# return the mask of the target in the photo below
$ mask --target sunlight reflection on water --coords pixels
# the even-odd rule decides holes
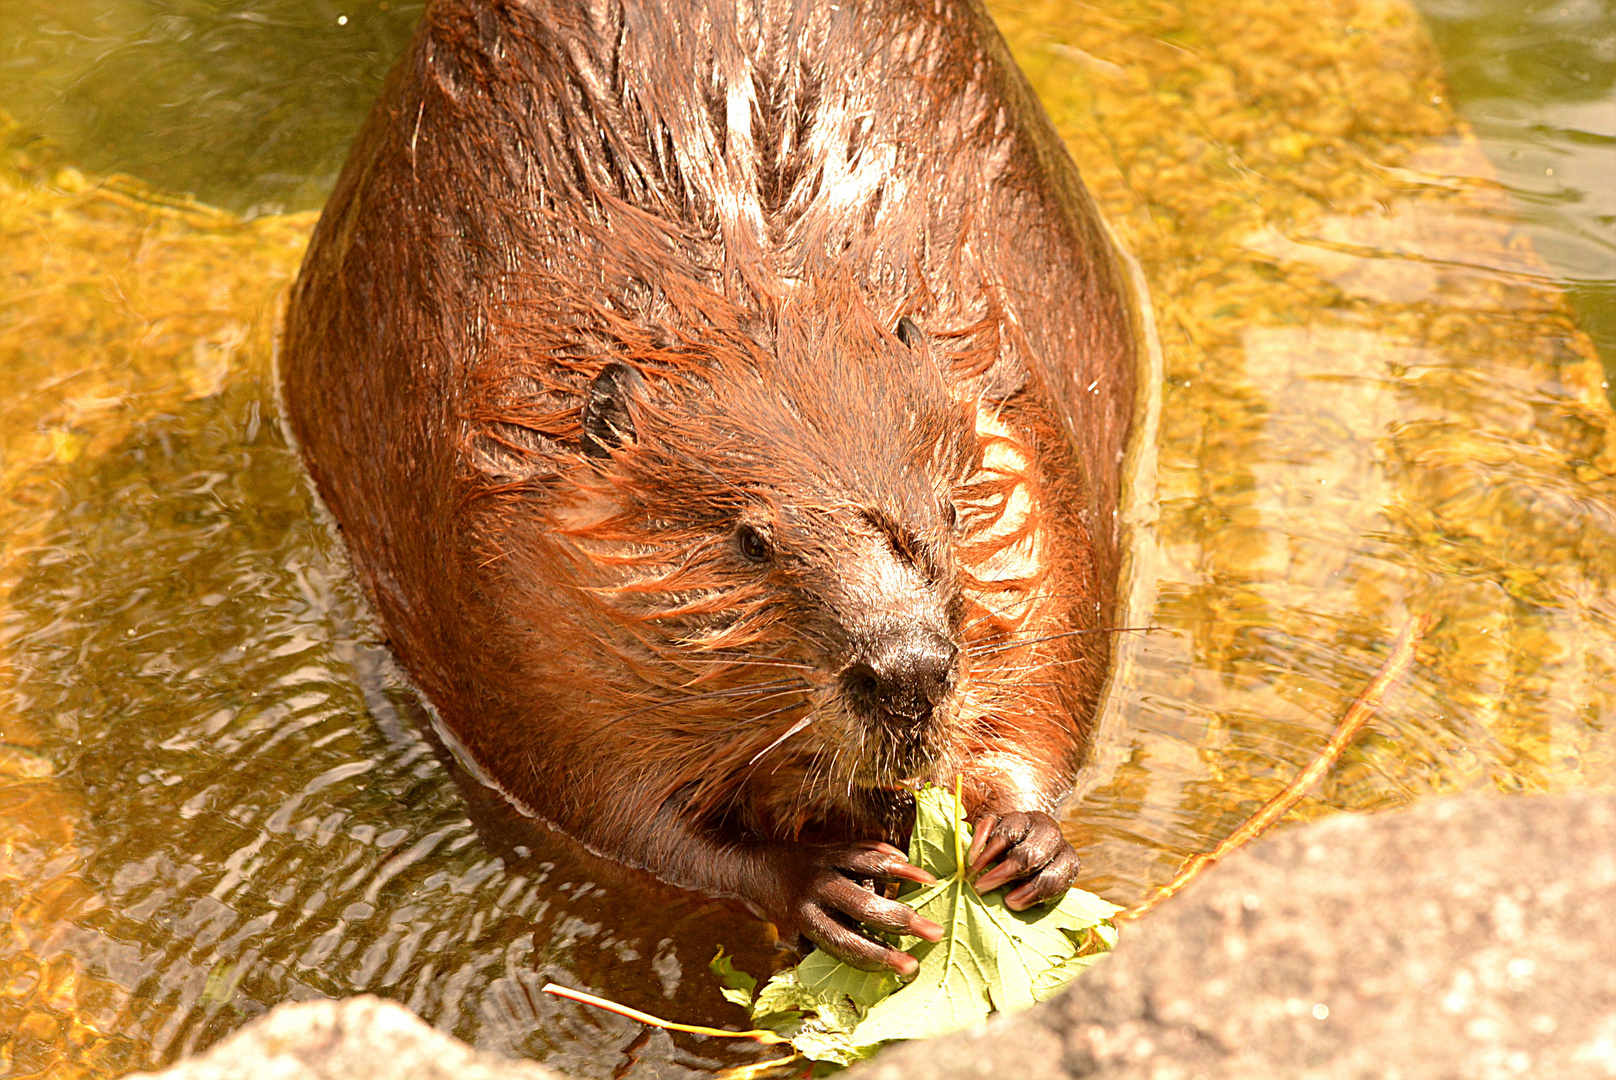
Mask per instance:
[[[0,67],[0,86],[20,119],[0,170],[0,278],[20,285],[0,301],[0,647],[0,907],[15,912],[0,954],[0,1075],[113,1074],[207,1044],[280,999],[379,991],[481,1046],[541,1058],[580,1076],[703,1072],[747,1053],[552,1004],[537,988],[551,977],[692,1022],[739,1022],[701,970],[720,942],[759,975],[779,961],[763,928],[731,906],[654,884],[521,826],[443,765],[421,733],[421,705],[394,670],[280,431],[271,381],[274,318],[313,219],[266,210],[316,207],[416,8],[353,4],[341,36],[324,5],[280,0],[156,21],[143,3],[111,1],[67,12],[0,14],[0,33],[21,44]],[[1071,823],[1094,888],[1127,903],[1217,840],[1309,761],[1412,613],[1439,616],[1412,672],[1301,816],[1393,806],[1445,790],[1607,787],[1616,773],[1616,436],[1595,352],[1571,316],[1597,326],[1611,265],[1609,144],[1574,135],[1603,131],[1614,75],[1590,60],[1575,101],[1506,96],[1451,49],[1527,48],[1479,3],[1434,8],[1436,33],[1481,142],[1455,120],[1430,37],[1405,6],[1380,2],[1168,4],[1116,0],[1101,7],[1002,2],[994,11],[1150,289],[1163,366],[1136,534],[1132,624],[1161,630],[1123,636],[1099,759]],[[81,173],[125,168],[164,190],[192,189],[252,220]],[[1527,150],[1555,158],[1553,184],[1503,162]],[[1567,36],[1616,35],[1611,14]]]

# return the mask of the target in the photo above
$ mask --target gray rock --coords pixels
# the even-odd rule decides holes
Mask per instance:
[[[940,1040],[897,1046],[848,1074],[849,1080],[1002,1077],[1018,1080],[1506,1080],[1602,1080],[1616,1076],[1616,796],[1461,797],[1378,816],[1345,815],[1282,833],[1228,859],[1148,917],[1125,927],[1117,952],[1045,1006]],[[345,1001],[283,1005],[202,1055],[156,1076],[176,1080],[558,1080],[560,1075],[534,1063],[499,1060],[435,1032],[398,1005],[363,996]]]
[[[1103,1078],[1107,1080],[1416,1080],[1616,1077],[1616,796],[1455,797],[1386,816],[1345,815],[1282,833],[1228,859],[1156,911],[1123,929],[1118,950],[1052,1003],[945,1039],[894,1047],[851,1075],[849,1080],[912,1080],[923,1077]]]
[[[563,1080],[562,1075],[535,1063],[509,1060],[475,1051],[458,1040],[433,1030],[404,1007],[368,995],[341,1000],[282,1004],[197,1057],[188,1059],[158,1074],[143,1074],[145,1080],[427,1080]]]

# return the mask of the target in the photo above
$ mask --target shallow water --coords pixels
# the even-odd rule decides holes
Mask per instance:
[[[284,999],[378,991],[482,1047],[542,1058],[579,1076],[679,1075],[745,1059],[749,1051],[657,1033],[538,994],[551,977],[681,1020],[738,1023],[703,970],[719,943],[759,975],[782,958],[737,908],[661,886],[525,829],[444,767],[420,733],[420,706],[381,647],[279,429],[270,373],[275,313],[317,206],[416,8],[284,0],[231,7],[108,0],[67,6],[0,2],[0,104],[20,119],[0,161],[0,695],[0,910],[13,913],[0,947],[0,1076],[105,1075],[171,1060]],[[1128,904],[1229,831],[1312,758],[1408,618],[1437,616],[1413,669],[1299,816],[1394,806],[1448,790],[1610,787],[1616,765],[1616,434],[1594,338],[1609,334],[1616,242],[1616,8],[1433,1],[1428,25],[1398,2],[1106,0],[1105,4],[1001,3],[994,10],[1146,283],[1160,366],[1135,473],[1129,625],[1160,628],[1122,636],[1103,736],[1070,824],[1094,889]],[[190,190],[248,220],[152,191]]]

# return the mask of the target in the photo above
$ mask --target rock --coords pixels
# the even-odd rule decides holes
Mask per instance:
[[[1285,831],[1229,858],[1146,918],[1124,927],[1119,947],[1056,1001],[943,1039],[897,1046],[847,1074],[850,1080],[1005,1077],[1021,1080],[1422,1080],[1536,1078],[1603,1080],[1616,1072],[1616,796],[1452,797],[1392,815],[1345,815]],[[401,1007],[372,997],[282,1005],[207,1052],[156,1076],[173,1080],[560,1080],[560,1075],[537,1064],[496,1059],[434,1031]]]
[[[514,1061],[475,1051],[456,1039],[433,1030],[404,1007],[369,995],[340,1000],[282,1004],[197,1057],[188,1059],[158,1074],[144,1074],[131,1080],[409,1080],[563,1080],[561,1074],[532,1062]]]
[[[913,1080],[930,1077],[1095,1078],[1099,1080],[1431,1080],[1542,1077],[1570,1080],[1616,1077],[1616,796],[1453,797],[1385,816],[1345,815],[1283,832],[1228,859],[1147,917],[1123,927],[1119,947],[1061,997],[1036,1009],[939,1040],[895,1046],[849,1076],[851,1080]]]

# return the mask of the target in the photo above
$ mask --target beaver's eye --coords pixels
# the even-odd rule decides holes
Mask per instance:
[[[743,556],[752,562],[763,562],[768,560],[771,554],[769,542],[762,533],[750,525],[741,525],[737,530],[736,535],[738,546]]]

